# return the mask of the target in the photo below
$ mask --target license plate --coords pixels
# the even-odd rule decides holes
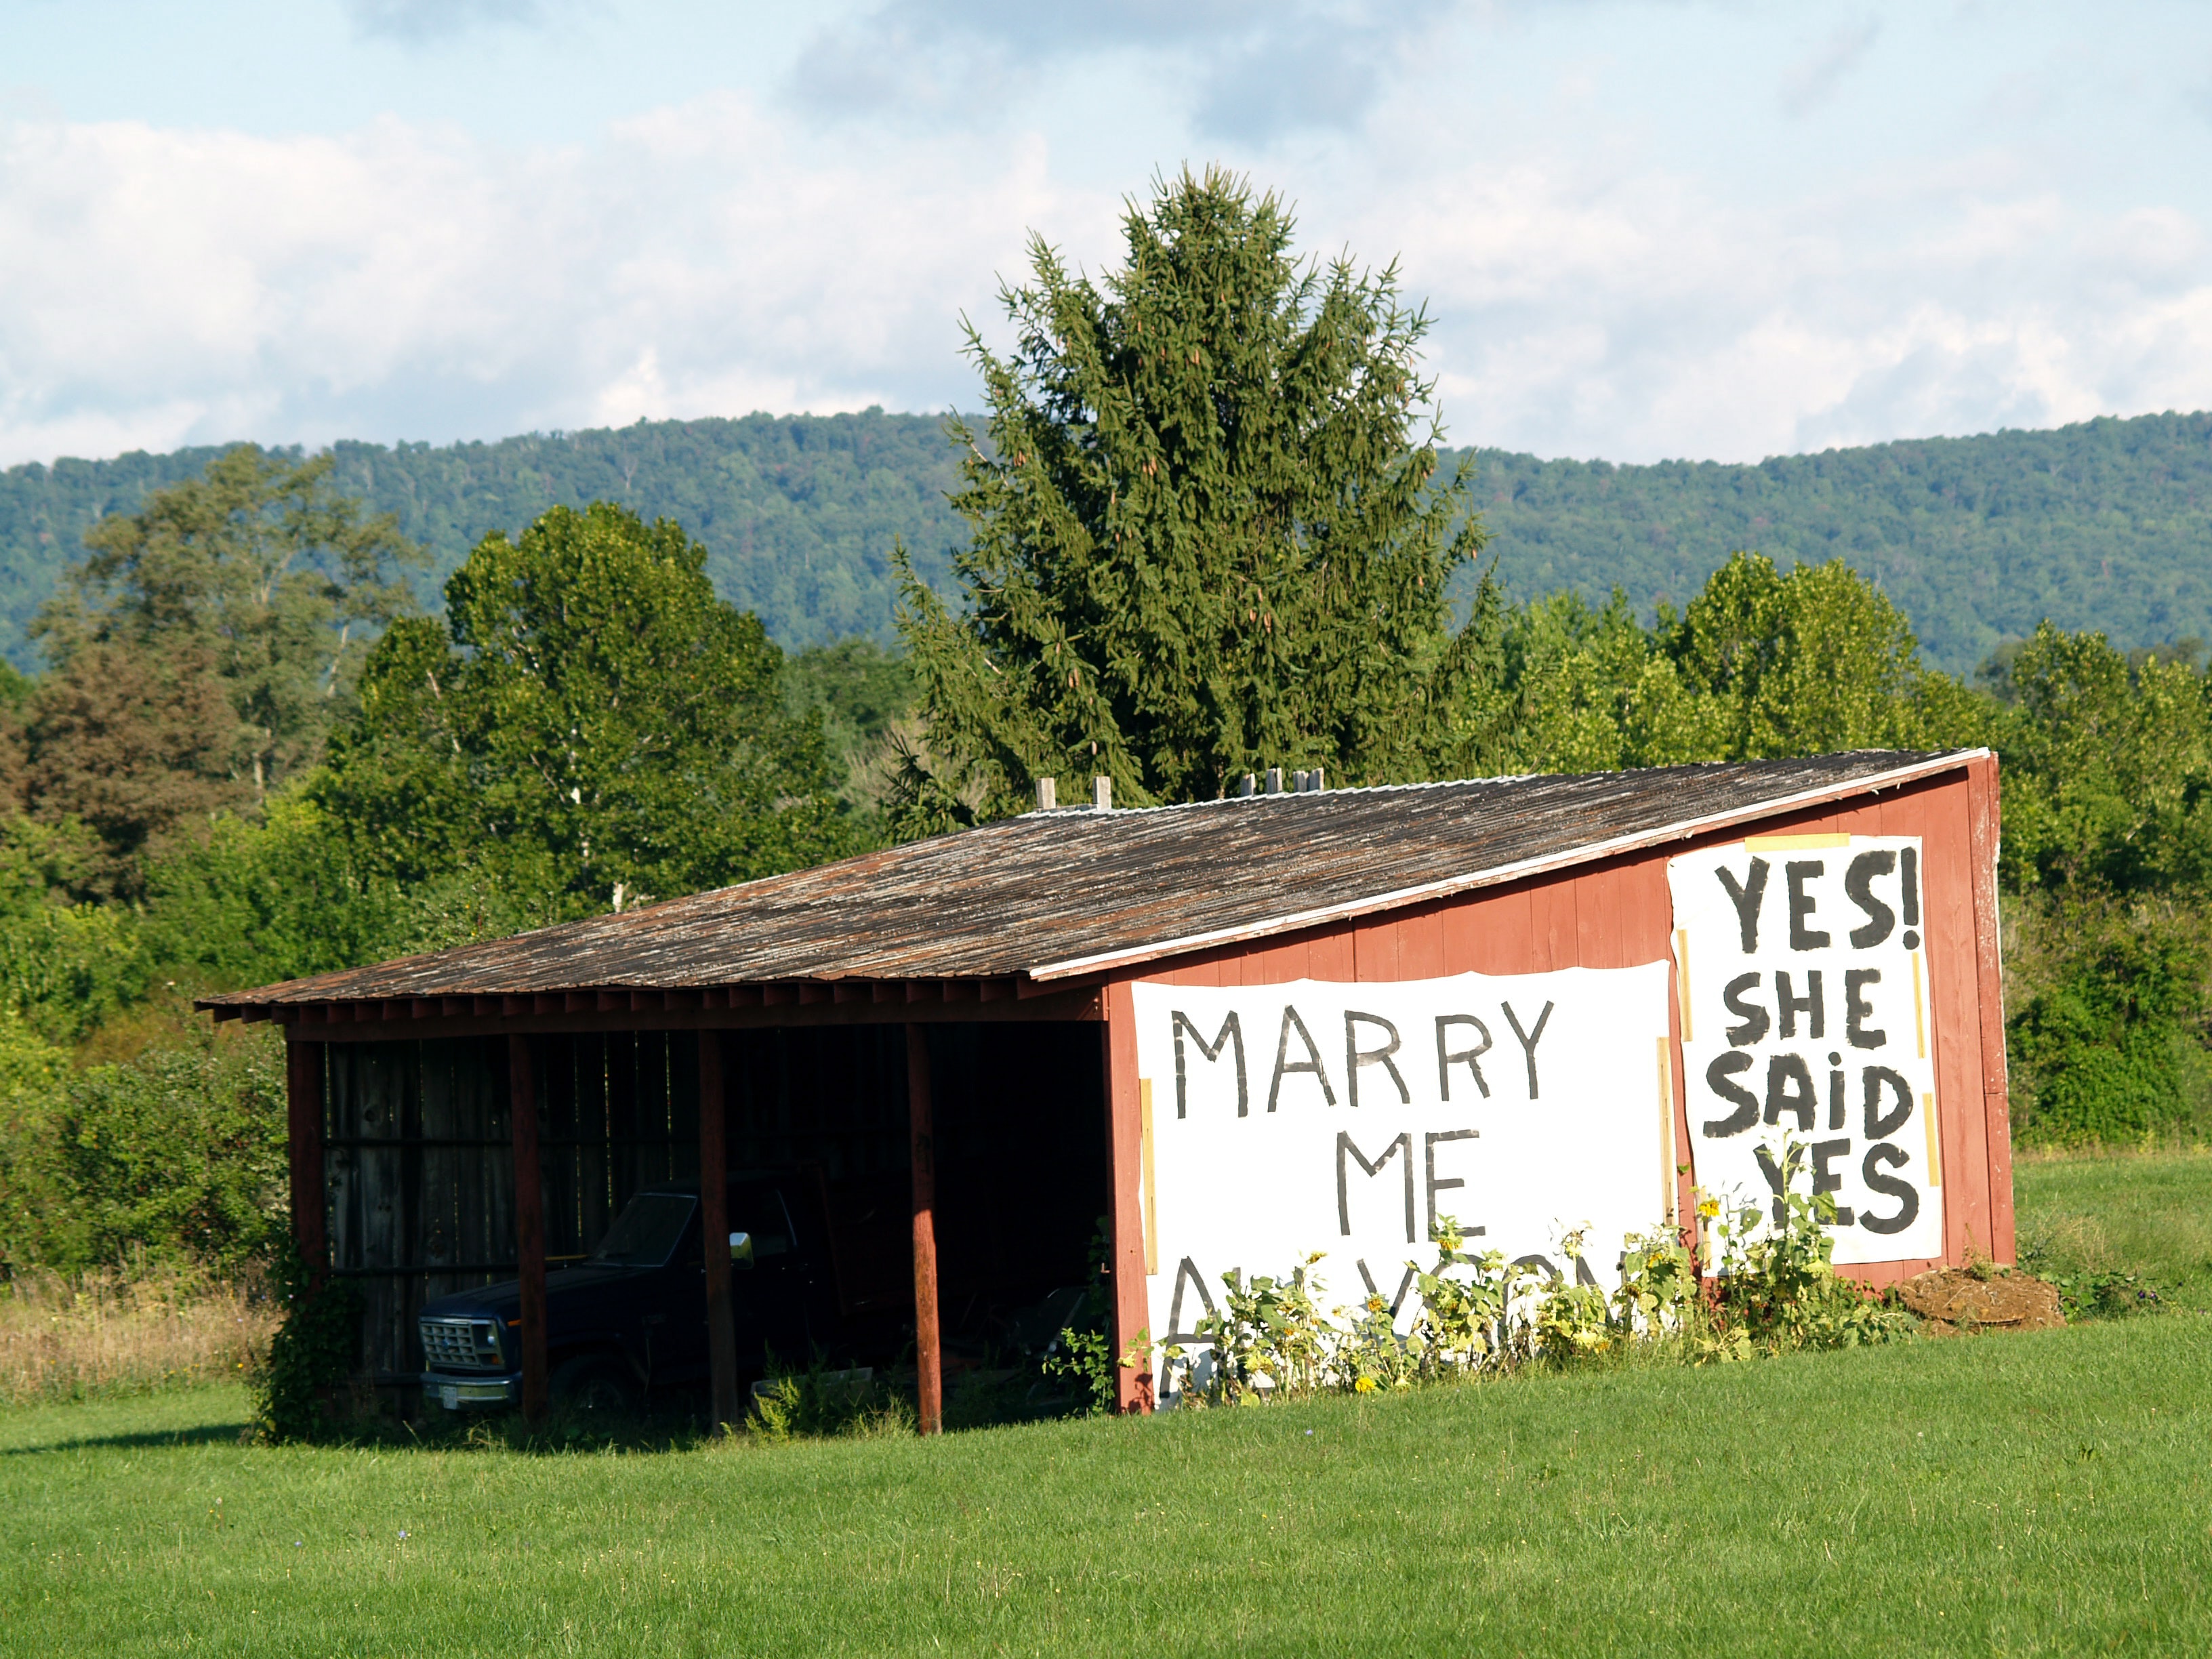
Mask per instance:
[[[457,1409],[465,1402],[505,1401],[507,1391],[503,1384],[444,1384],[440,1389],[441,1403],[447,1410]]]

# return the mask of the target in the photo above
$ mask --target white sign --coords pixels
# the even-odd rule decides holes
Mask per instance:
[[[1133,987],[1145,1140],[1142,1195],[1150,1330],[1156,1342],[1194,1346],[1198,1321],[1223,1307],[1222,1274],[1285,1276],[1309,1254],[1322,1250],[1323,1310],[1381,1294],[1406,1328],[1417,1303],[1409,1262],[1434,1266],[1430,1230],[1440,1216],[1457,1221],[1474,1250],[1494,1249],[1571,1276],[1616,1285],[1624,1237],[1668,1220],[1674,1191],[1666,963],[1626,969],[1365,983],[1302,981],[1232,989],[1139,982]],[[1584,1231],[1580,1259],[1559,1259],[1562,1235]]]
[[[1772,1221],[1787,1137],[1803,1147],[1796,1189],[1832,1195],[1834,1260],[1841,1264],[1940,1257],[1944,1250],[1939,1138],[1918,838],[1837,835],[1763,837],[1669,860],[1677,959],[1681,977],[1689,1154],[1699,1186],[1726,1203],[1756,1202]]]

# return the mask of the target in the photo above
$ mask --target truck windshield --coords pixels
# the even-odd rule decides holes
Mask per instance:
[[[696,1206],[696,1200],[686,1195],[648,1193],[635,1196],[626,1207],[589,1258],[592,1262],[606,1265],[658,1267],[665,1265],[675,1249]]]

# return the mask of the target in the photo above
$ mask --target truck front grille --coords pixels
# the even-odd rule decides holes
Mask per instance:
[[[451,1318],[422,1318],[418,1323],[426,1364],[429,1369],[446,1370],[495,1370],[504,1369],[495,1325],[492,1321]]]

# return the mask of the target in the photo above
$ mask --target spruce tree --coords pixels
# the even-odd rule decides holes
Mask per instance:
[[[1332,783],[1425,778],[1468,761],[1465,710],[1494,662],[1498,594],[1486,574],[1467,623],[1453,633],[1447,585],[1485,540],[1462,474],[1433,488],[1440,429],[1416,361],[1426,315],[1401,303],[1395,264],[1376,272],[1297,257],[1285,205],[1213,170],[1161,183],[1149,205],[1128,204],[1124,264],[1095,283],[1033,237],[1030,283],[1000,289],[1017,343],[1002,356],[969,325],[966,351],[982,375],[989,412],[987,442],[956,421],[965,482],[952,501],[973,532],[953,561],[963,607],[951,610],[902,563],[901,627],[921,685],[927,744],[907,756],[892,806],[900,830],[914,835],[1021,809],[1036,777],[1110,775],[1119,805],[1215,798],[1266,767],[1326,768]]]

